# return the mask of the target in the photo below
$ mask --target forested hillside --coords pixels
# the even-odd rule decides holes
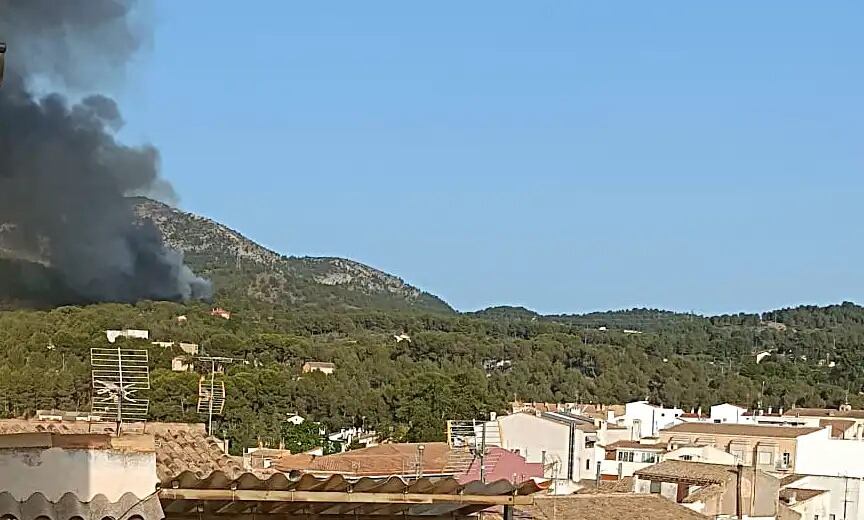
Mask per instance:
[[[312,306],[331,309],[369,308],[453,312],[449,306],[439,298],[409,285],[399,278],[358,262],[342,258],[284,256],[269,250],[223,225],[206,218],[181,211],[150,199],[132,199],[138,218],[152,220],[169,246],[184,253],[186,261],[195,272],[212,280],[218,297],[229,298],[235,302],[245,301]]]
[[[847,399],[860,406],[864,376],[864,308],[849,303],[825,308],[805,307],[755,315],[739,315],[708,318],[641,310],[565,317],[496,311],[471,315],[359,310],[338,312],[258,304],[232,308],[228,299],[219,302],[234,312],[230,321],[209,315],[210,306],[144,302],[134,306],[114,304],[59,308],[48,311],[21,310],[0,313],[0,414],[11,417],[31,414],[38,408],[89,409],[89,347],[106,346],[105,328],[143,328],[151,331],[151,339],[199,342],[207,354],[230,356],[238,360],[227,372],[228,405],[217,427],[239,445],[279,442],[286,413],[296,412],[335,428],[364,423],[404,440],[430,440],[442,437],[445,419],[480,417],[491,411],[501,411],[511,399],[613,403],[642,398],[686,408],[730,401],[752,406],[835,406]],[[151,416],[154,420],[200,420],[195,412],[197,374],[170,372],[170,359],[182,353],[174,347],[164,349],[145,341],[119,340],[125,344],[150,349],[152,369]],[[333,361],[338,367],[333,375],[312,374],[299,377],[303,361]],[[485,371],[484,360],[511,360],[510,369]],[[757,365],[754,353],[764,351],[773,353]],[[624,333],[637,327],[628,317],[641,323],[645,331]],[[412,340],[397,342],[394,335],[405,332]],[[652,326],[645,318],[657,314],[659,322]]]

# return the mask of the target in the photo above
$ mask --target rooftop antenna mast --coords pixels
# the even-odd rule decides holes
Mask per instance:
[[[92,414],[116,422],[118,435],[123,423],[146,421],[149,409],[149,399],[140,397],[138,392],[150,390],[148,350],[139,349],[125,349],[119,348],[91,348],[92,393],[91,398]]]
[[[214,415],[218,416],[223,414],[226,398],[226,394],[224,380],[224,365],[232,363],[234,359],[225,357],[205,356],[201,356],[196,359],[205,363],[209,363],[209,376],[202,376],[199,382],[199,395],[197,408],[198,414],[207,414],[208,418],[208,434],[212,435],[212,423]]]

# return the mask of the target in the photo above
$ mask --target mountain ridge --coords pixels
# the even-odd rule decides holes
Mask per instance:
[[[138,197],[130,199],[136,216],[140,221],[149,220],[157,228],[168,246],[184,254],[186,262],[199,274],[214,279],[218,297],[245,297],[271,304],[308,305],[347,307],[367,307],[385,309],[411,309],[453,313],[453,309],[440,298],[406,283],[403,279],[362,263],[350,259],[335,257],[286,256],[265,247],[223,224],[203,216],[184,211],[147,198]]]

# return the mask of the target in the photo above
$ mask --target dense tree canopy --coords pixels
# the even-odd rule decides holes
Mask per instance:
[[[232,306],[226,301],[219,303],[235,312],[229,321],[209,315],[209,306],[154,302],[0,312],[0,414],[7,417],[32,415],[38,408],[89,409],[90,383],[89,348],[107,346],[104,329],[139,328],[151,330],[151,340],[197,342],[207,354],[234,358],[225,375],[229,402],[213,428],[230,438],[236,448],[255,445],[307,447],[316,432],[289,428],[284,419],[296,412],[330,430],[365,424],[402,441],[443,439],[446,419],[480,418],[492,411],[503,411],[511,399],[612,403],[645,398],[688,409],[728,400],[752,407],[835,406],[847,399],[860,406],[864,378],[864,309],[849,303],[824,308],[803,307],[756,315],[705,317],[644,310],[577,316],[539,316],[527,311],[502,309],[469,315],[399,311],[336,311],[257,305]],[[184,354],[178,347],[162,348],[147,341],[120,339],[121,344],[149,349],[151,356],[151,420],[201,421],[196,411],[198,373],[171,372],[171,358]],[[334,374],[301,374],[302,363],[311,360],[335,362]],[[772,354],[757,365],[754,354],[764,351]],[[405,331],[412,341],[396,341],[394,335]]]

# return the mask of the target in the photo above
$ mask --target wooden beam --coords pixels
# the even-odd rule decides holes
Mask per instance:
[[[378,514],[372,515],[356,515],[352,513],[344,515],[333,514],[319,515],[309,515],[299,512],[296,514],[280,514],[268,515],[256,514],[218,515],[208,516],[210,518],[218,520],[335,520],[343,519],[354,520],[385,520],[392,517]],[[395,517],[399,520],[477,520],[477,517],[463,516],[447,514],[448,515],[429,515],[415,516],[399,514]],[[184,514],[167,514],[165,520],[201,520],[202,515],[197,513],[188,513]],[[205,513],[204,518],[208,517]]]
[[[159,493],[160,499],[172,500],[257,502],[310,502],[390,504],[451,504],[526,505],[533,504],[533,496],[495,495],[424,494],[400,493],[384,493],[305,491],[248,490],[194,489],[162,489]]]

